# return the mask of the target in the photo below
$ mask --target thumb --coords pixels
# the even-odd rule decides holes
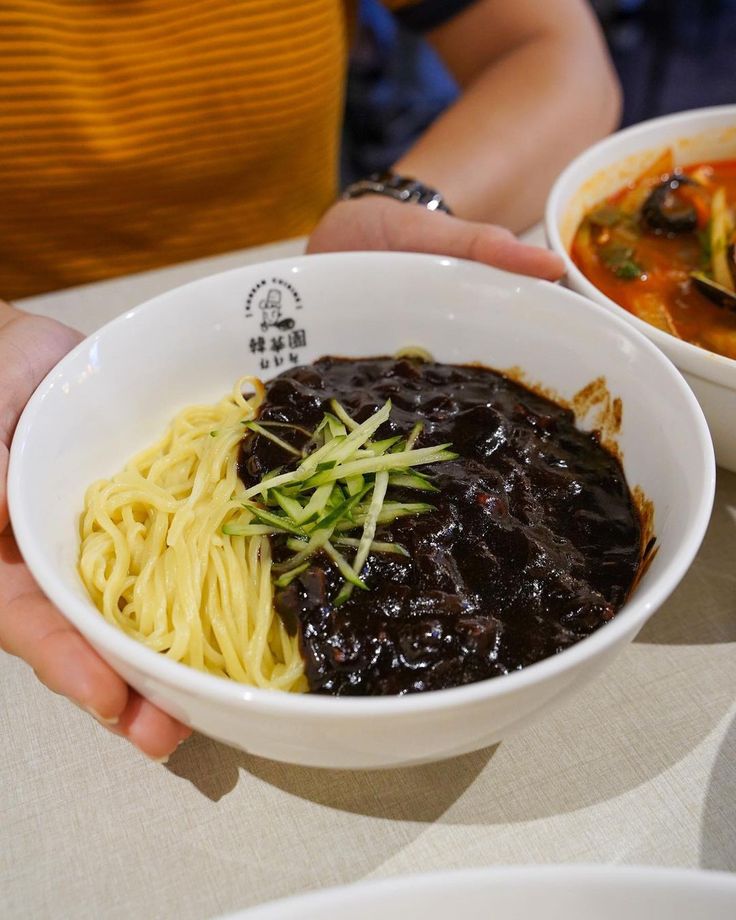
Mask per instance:
[[[507,229],[490,224],[465,220],[446,214],[431,213],[417,209],[411,216],[412,220],[405,223],[398,231],[401,235],[401,248],[434,253],[472,260],[512,272],[533,276],[552,281],[559,279],[564,274],[564,264],[558,255],[544,248],[529,245],[521,242]]]
[[[6,489],[8,456],[11,441],[20,414],[37,386],[56,363],[83,338],[80,333],[53,320],[26,314],[0,301],[0,533],[8,524],[7,495]]]

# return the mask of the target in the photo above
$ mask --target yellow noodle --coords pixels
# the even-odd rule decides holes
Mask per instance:
[[[191,406],[177,415],[162,438],[133,458],[119,474],[89,486],[81,518],[79,571],[91,597],[107,621],[154,650],[203,671],[261,687],[295,691],[308,689],[297,637],[289,635],[273,609],[270,546],[266,537],[228,536],[221,529],[235,515],[241,521],[244,513],[240,500],[244,488],[237,475],[237,452],[245,421],[254,418],[264,397],[263,385],[256,378],[243,378],[226,398],[211,406]],[[252,396],[243,395],[243,386],[254,392]]]

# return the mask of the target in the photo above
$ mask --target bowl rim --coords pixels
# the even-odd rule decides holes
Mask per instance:
[[[638,630],[673,591],[687,571],[702,542],[710,518],[715,492],[715,458],[709,430],[699,403],[677,368],[660,349],[623,319],[572,290],[538,279],[517,275],[474,262],[442,256],[413,253],[347,252],[290,257],[235,268],[187,283],[157,295],[113,319],[77,345],[46,376],[27,403],[16,428],[9,459],[8,498],[11,520],[18,547],[35,580],[61,613],[94,646],[178,692],[232,706],[248,706],[253,712],[347,719],[359,716],[386,717],[445,710],[499,697],[543,683],[592,660],[605,649],[613,647],[631,631]],[[432,265],[441,270],[488,272],[495,276],[495,282],[512,283],[514,288],[531,287],[538,296],[551,296],[583,310],[597,312],[604,323],[612,324],[672,377],[670,382],[691,410],[694,440],[698,446],[698,462],[703,471],[698,509],[675,556],[654,584],[625,602],[610,622],[556,655],[541,660],[512,673],[456,687],[400,696],[336,696],[288,692],[251,686],[197,670],[150,649],[107,622],[90,600],[76,596],[53,565],[47,564],[23,512],[23,457],[35,418],[41,413],[46,395],[78,355],[95,346],[101,337],[110,335],[118,325],[155,316],[158,302],[184,289],[230,275],[267,269],[274,272],[324,261],[351,263],[355,260],[416,264],[428,271]]]
[[[717,121],[725,116],[731,117],[736,128],[736,103],[693,109],[656,117],[633,125],[611,134],[587,148],[568,164],[555,180],[547,199],[544,216],[545,234],[550,248],[564,259],[567,278],[577,291],[615,314],[625,317],[629,323],[654,341],[676,364],[687,372],[717,384],[736,389],[736,360],[701,347],[664,332],[635,316],[596,287],[575,264],[561,238],[560,223],[571,198],[592,175],[607,167],[601,166],[591,170],[590,164],[604,151],[614,151],[620,146],[627,146],[631,140],[641,140],[640,149],[656,146],[656,133],[660,128],[689,124],[694,120]],[[633,148],[619,154],[619,160],[638,151]],[[696,133],[703,133],[708,129],[706,124],[691,130]]]
[[[637,865],[603,865],[591,863],[502,865],[496,865],[443,869],[438,872],[413,872],[385,878],[371,879],[286,896],[222,915],[217,920],[270,920],[280,916],[280,911],[289,910],[289,916],[296,917],[293,911],[306,908],[313,914],[316,909],[324,910],[353,903],[361,896],[380,900],[386,896],[394,896],[419,889],[423,891],[443,893],[468,887],[509,886],[516,888],[531,884],[549,886],[554,889],[574,889],[578,886],[596,892],[627,884],[634,891],[672,890],[675,897],[679,891],[714,892],[736,895],[736,876],[726,871],[709,869]]]

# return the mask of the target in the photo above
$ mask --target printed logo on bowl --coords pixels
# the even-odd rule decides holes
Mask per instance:
[[[245,317],[253,327],[249,343],[249,351],[259,359],[260,371],[278,370],[282,367],[301,363],[300,353],[306,348],[307,342],[306,330],[302,327],[301,318],[297,312],[303,309],[302,298],[295,286],[283,278],[273,276],[261,279],[250,289],[245,304]]]

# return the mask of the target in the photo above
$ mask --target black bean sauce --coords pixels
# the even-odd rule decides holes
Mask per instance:
[[[418,419],[425,423],[417,448],[450,441],[459,459],[421,468],[440,490],[430,494],[391,487],[388,498],[401,501],[430,501],[437,510],[379,526],[375,540],[393,540],[408,549],[410,558],[378,553],[370,555],[362,576],[370,591],[357,590],[338,608],[331,604],[343,581],[325,554],[315,555],[312,566],[276,596],[276,606],[288,628],[299,628],[310,692],[333,694],[398,694],[457,686],[514,671],[569,647],[609,621],[628,594],[640,561],[641,526],[619,462],[599,444],[595,435],[576,430],[573,413],[488,369],[398,359],[347,360],[326,357],[309,366],[291,369],[269,382],[261,418],[314,429],[336,397],[357,421],[364,421],[391,397],[392,416],[374,437],[408,434]],[[294,460],[273,442],[251,434],[242,443],[238,470],[246,486],[256,483],[265,472]],[[301,448],[307,434],[281,427],[278,435]],[[281,537],[271,538],[276,561],[290,556]]]

